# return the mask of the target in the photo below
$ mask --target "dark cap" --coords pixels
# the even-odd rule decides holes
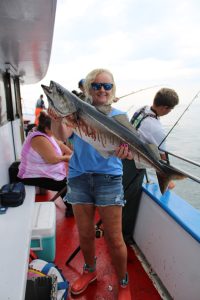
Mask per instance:
[[[85,79],[81,79],[78,83],[78,87],[80,88],[81,86],[82,88],[85,81]]]

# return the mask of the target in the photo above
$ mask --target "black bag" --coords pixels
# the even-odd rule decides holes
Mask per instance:
[[[19,160],[14,162],[10,165],[9,170],[9,175],[10,183],[18,182],[20,181],[18,177],[17,176],[19,169],[20,162]]]
[[[23,203],[25,196],[25,187],[23,183],[19,182],[17,183],[7,184],[3,186],[0,190],[0,201],[2,206],[9,207],[15,207],[20,205]]]

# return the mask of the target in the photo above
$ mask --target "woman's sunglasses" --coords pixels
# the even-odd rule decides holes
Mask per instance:
[[[113,88],[113,84],[111,83],[97,83],[93,82],[92,84],[91,82],[91,86],[93,90],[100,90],[102,86],[104,89],[104,90],[108,91],[112,89]]]

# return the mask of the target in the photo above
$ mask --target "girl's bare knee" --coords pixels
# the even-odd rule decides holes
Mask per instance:
[[[122,237],[120,239],[120,236],[113,237],[111,236],[107,236],[106,239],[107,242],[110,246],[111,247],[114,249],[119,249],[119,248],[124,246],[125,245],[124,241]]]

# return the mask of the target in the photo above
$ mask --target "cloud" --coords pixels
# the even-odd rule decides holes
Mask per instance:
[[[157,84],[164,84],[176,87],[187,101],[188,95],[196,92],[200,85],[200,60],[199,56],[200,50],[199,30],[200,26],[199,9],[199,0],[186,1],[161,0],[104,0],[100,1],[92,0],[75,0],[71,1],[58,0],[54,37],[51,60],[47,75],[42,82],[46,84],[51,78],[71,89],[77,88],[77,82],[92,69],[98,67],[105,67],[112,71],[116,79],[118,94],[125,94],[134,89]],[[35,101],[41,92],[39,84],[29,88],[34,90],[31,94]],[[28,88],[23,90],[26,97]]]

